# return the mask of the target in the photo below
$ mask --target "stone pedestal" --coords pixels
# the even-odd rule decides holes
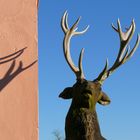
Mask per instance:
[[[37,4],[38,4],[37,0],[0,0],[0,140],[38,140],[38,61],[37,63],[38,58],[37,45],[38,45],[37,26]]]

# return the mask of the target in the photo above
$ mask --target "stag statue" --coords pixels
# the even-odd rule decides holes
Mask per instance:
[[[82,66],[82,61],[84,49],[82,49],[79,58],[79,63],[77,68],[73,62],[70,53],[70,41],[72,37],[73,36],[83,34],[87,31],[88,27],[88,25],[83,31],[79,32],[77,30],[77,26],[80,20],[80,18],[78,18],[78,19],[71,28],[69,28],[68,23],[68,14],[69,13],[65,12],[62,18],[61,25],[65,35],[63,43],[63,49],[65,58],[72,71],[75,73],[76,77],[76,82],[72,87],[68,87],[64,89],[64,91],[60,93],[59,97],[63,98],[64,99],[72,99],[72,102],[69,110],[66,117],[65,124],[65,130],[66,140],[105,140],[105,139],[101,134],[101,133],[96,112],[96,103],[98,103],[102,105],[107,105],[111,102],[108,96],[102,90],[102,85],[105,80],[106,79],[119,67],[132,57],[138,46],[139,45],[140,37],[138,34],[137,39],[137,40],[132,50],[130,50],[130,46],[128,45],[135,31],[135,24],[134,19],[132,22],[129,28],[126,29],[126,32],[122,32],[121,25],[119,19],[117,22],[117,29],[112,23],[112,28],[118,33],[120,40],[120,49],[117,57],[112,67],[108,68],[108,60],[106,60],[106,63],[104,68],[97,78],[95,80],[91,81],[86,80],[84,74]]]

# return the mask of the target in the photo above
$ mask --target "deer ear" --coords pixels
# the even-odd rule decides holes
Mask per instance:
[[[99,99],[98,103],[102,105],[106,105],[110,104],[111,100],[110,99],[107,95],[107,93],[106,95],[103,91],[101,94],[101,98]]]
[[[67,87],[69,88],[65,88],[63,91],[63,92],[60,93],[59,97],[63,98],[64,99],[71,99],[73,97],[72,92],[73,92],[73,88],[71,87]]]

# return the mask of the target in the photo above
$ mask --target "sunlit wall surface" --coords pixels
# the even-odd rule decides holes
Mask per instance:
[[[0,0],[0,140],[38,140],[38,95],[37,60],[38,59],[37,54],[37,6],[35,0],[11,0],[13,1],[5,0]]]

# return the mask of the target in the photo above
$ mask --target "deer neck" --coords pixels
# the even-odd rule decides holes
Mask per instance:
[[[74,137],[78,140],[81,140],[77,138],[80,138],[78,137],[82,138],[82,136],[88,138],[85,140],[105,140],[102,136],[101,134],[99,125],[96,111],[95,110],[93,111],[88,110],[90,109],[82,108],[78,109],[80,108],[76,109],[72,109],[72,110],[70,109],[67,115],[66,122],[68,122],[68,124],[66,123],[68,126],[66,126],[67,132],[72,132],[72,134],[67,134],[70,135],[74,135],[72,136],[77,135]],[[69,129],[73,128],[72,129],[72,130]],[[84,133],[84,134],[81,133],[85,132]],[[78,135],[79,132],[79,137]],[[80,125],[82,126],[79,126]]]

